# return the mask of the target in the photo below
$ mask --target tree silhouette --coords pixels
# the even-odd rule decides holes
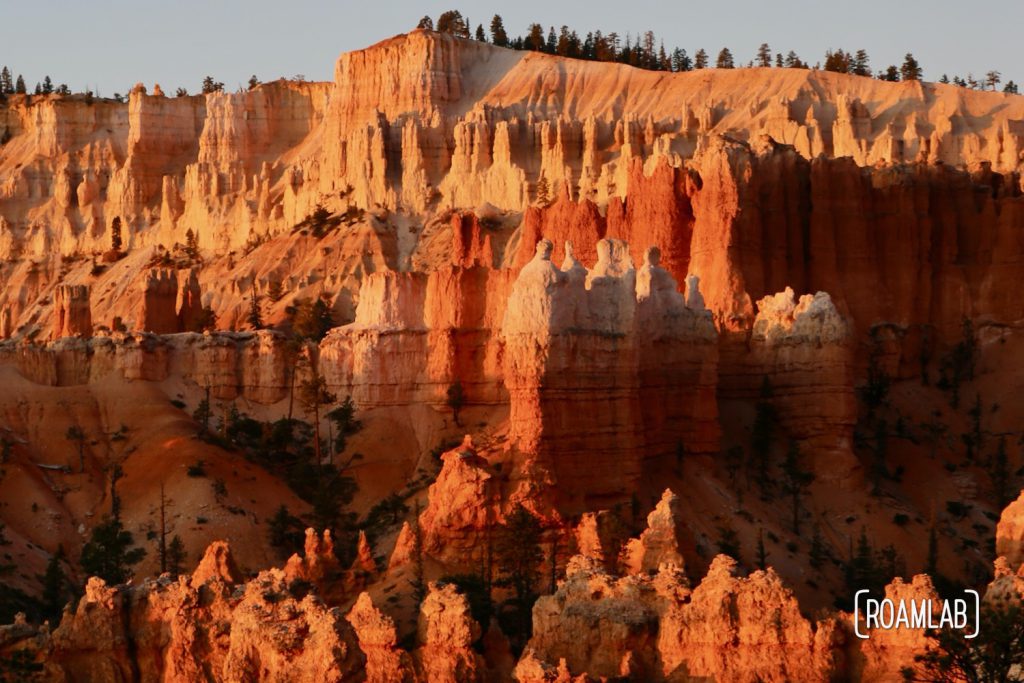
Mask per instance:
[[[166,571],[172,575],[177,576],[183,572],[185,563],[187,560],[187,554],[182,540],[179,535],[174,535],[168,545],[166,553]]]
[[[540,567],[544,557],[541,541],[541,522],[528,510],[518,503],[507,516],[505,522],[500,528],[494,551],[501,578],[498,583],[511,588],[513,595],[511,602],[518,634],[524,638],[528,636],[530,624],[530,609],[537,596],[535,589],[540,577]]]
[[[206,94],[217,92],[222,92],[224,88],[224,84],[221,82],[215,81],[212,76],[207,75],[203,80],[201,88],[201,93]]]
[[[542,175],[539,179],[536,186],[536,198],[537,202],[540,206],[545,207],[551,202],[550,193],[550,188],[549,183],[546,177]]]
[[[863,49],[859,49],[854,56],[852,67],[852,73],[861,76],[870,76],[871,74],[869,59],[867,51]]]
[[[135,543],[132,534],[124,529],[119,519],[115,517],[109,517],[93,529],[90,539],[82,549],[80,564],[86,575],[100,577],[110,585],[124,583],[131,575],[130,567],[141,561],[147,555],[144,549],[130,547]]]
[[[694,69],[704,69],[708,67],[708,56],[705,50],[701,47],[695,55],[694,64]]]
[[[501,15],[495,14],[491,20],[490,29],[492,41],[493,44],[500,47],[507,47],[509,44],[509,39],[503,23]]]
[[[50,556],[44,573],[40,578],[42,585],[42,601],[46,616],[54,623],[58,620],[69,596],[69,586],[67,576],[64,570],[65,557],[63,547],[59,545],[55,553]]]
[[[115,217],[111,224],[111,247],[112,251],[117,252],[121,251],[122,246],[121,221],[121,217]]]
[[[799,448],[796,441],[791,441],[784,461],[782,465],[782,492],[791,498],[792,525],[795,534],[800,535],[800,507],[801,497],[814,479],[814,474],[802,468]]]
[[[434,30],[434,25],[433,21],[431,17],[425,14],[420,20],[417,25],[416,29]]]
[[[734,61],[731,52],[727,47],[723,47],[719,53],[716,62],[716,68],[725,69],[730,69],[734,68]]]
[[[900,69],[900,76],[903,81],[918,81],[922,79],[923,71],[919,64],[911,53],[906,53],[903,64]]]
[[[972,623],[965,630],[946,629],[925,631],[931,646],[923,653],[915,656],[916,667],[908,667],[903,670],[904,680],[943,683],[955,681],[990,682],[1022,681],[1021,668],[1024,663],[1024,612],[1019,604],[996,605],[985,602],[977,618],[982,622],[976,628]],[[976,630],[978,637],[971,639],[964,637]]]
[[[758,47],[756,62],[758,66],[765,67],[770,67],[771,65],[772,55],[770,47],[767,43],[763,43]]]
[[[247,321],[253,330],[259,330],[264,328],[260,304],[260,298],[256,292],[255,281],[255,277],[251,283],[250,306]]]
[[[470,38],[470,33],[468,25],[461,12],[454,10],[449,10],[440,15],[435,25],[438,32],[450,34],[462,38]]]

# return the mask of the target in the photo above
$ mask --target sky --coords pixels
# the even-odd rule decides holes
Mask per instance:
[[[158,83],[169,93],[182,86],[195,93],[207,73],[233,90],[256,74],[262,81],[301,74],[309,80],[331,80],[337,55],[412,29],[421,16],[458,8],[472,23],[487,26],[495,12],[502,15],[509,35],[525,34],[529,23],[576,29],[582,36],[592,29],[634,35],[650,29],[670,48],[680,46],[692,56],[702,46],[713,58],[721,47],[728,46],[739,64],[752,59],[759,44],[767,41],[775,53],[794,50],[808,63],[822,61],[826,48],[867,49],[873,70],[900,63],[909,50],[922,65],[926,81],[971,72],[980,79],[991,69],[1024,84],[1024,60],[1019,45],[1024,23],[1024,0],[990,0],[984,3],[959,0],[739,0],[717,1],[658,0],[542,2],[538,0],[484,3],[285,0],[0,0],[0,63],[23,75],[30,90],[46,75],[78,92],[89,88],[104,96],[127,92],[135,82]]]

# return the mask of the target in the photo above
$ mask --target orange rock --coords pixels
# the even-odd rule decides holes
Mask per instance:
[[[370,683],[412,682],[416,679],[410,655],[397,646],[397,637],[393,620],[380,612],[373,604],[369,595],[364,592],[359,597],[346,617],[354,630],[361,650],[366,658],[366,680]]]
[[[197,589],[211,580],[223,582],[229,586],[240,582],[240,573],[234,562],[228,542],[218,541],[210,545],[206,550],[200,562],[192,574],[191,579],[191,585]]]

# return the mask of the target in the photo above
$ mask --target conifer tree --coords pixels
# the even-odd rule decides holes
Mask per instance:
[[[166,571],[173,576],[177,576],[183,572],[185,564],[187,560],[187,554],[182,540],[179,535],[174,535],[167,547],[166,556]]]
[[[697,51],[695,55],[694,64],[694,69],[704,69],[708,67],[708,56],[705,50],[702,48]]]
[[[716,68],[725,69],[730,69],[734,68],[734,61],[731,52],[727,47],[723,47],[719,53],[716,62]]]
[[[756,64],[761,67],[771,67],[771,58],[772,58],[770,46],[766,43],[762,43],[758,49],[756,61]]]
[[[141,561],[147,552],[141,548],[132,548],[134,541],[132,533],[124,529],[119,519],[110,516],[93,530],[90,539],[83,547],[80,560],[81,567],[88,576],[98,576],[111,585],[123,583],[131,576],[130,567]]]
[[[420,20],[417,25],[416,29],[434,30],[434,25],[433,21],[431,17],[425,14]]]
[[[50,556],[44,573],[40,578],[42,585],[42,600],[45,613],[48,619],[54,624],[59,618],[69,596],[68,581],[64,568],[65,555],[64,554],[63,545],[58,545],[56,552]]]
[[[121,217],[115,217],[112,222],[111,227],[111,249],[115,252],[120,252],[122,245],[121,222]]]
[[[19,74],[16,81],[15,88],[15,93],[20,94],[27,94],[25,82],[21,74]]]
[[[903,81],[918,81],[922,79],[923,71],[919,64],[912,54],[908,52],[905,56],[904,62],[900,69],[900,76]]]
[[[247,321],[251,327],[255,330],[263,329],[264,325],[260,305],[260,298],[256,291],[255,282],[255,278],[251,284],[250,305],[250,309],[247,317]]]
[[[483,28],[482,24],[478,24],[475,34],[475,39],[480,42],[487,42],[487,38]]]
[[[495,14],[491,21],[490,28],[492,43],[497,46],[502,47],[507,47],[509,44],[509,39],[503,23],[501,15]]]
[[[757,565],[758,569],[765,570],[767,567],[767,554],[764,543],[764,531],[762,527],[758,532],[757,553]]]
[[[783,492],[791,498],[792,522],[794,533],[800,535],[800,509],[801,497],[814,478],[814,474],[803,469],[798,445],[795,441],[791,441],[786,457],[782,465],[783,480],[782,485]]]
[[[540,577],[540,568],[544,558],[541,542],[542,529],[539,520],[521,504],[517,504],[507,516],[505,522],[500,529],[494,550],[501,578],[500,584],[509,587],[513,594],[512,605],[517,616],[519,635],[524,636],[528,634],[530,622],[530,610],[537,596],[535,590]]]
[[[863,49],[858,49],[854,57],[852,67],[852,73],[861,76],[870,76],[871,74],[868,52]]]
[[[12,75],[8,67],[4,66],[0,72],[0,93],[7,95],[14,94],[15,90]]]
[[[51,79],[49,75],[46,75],[43,82],[41,90],[42,90],[42,94],[49,94],[53,93],[54,87]]]

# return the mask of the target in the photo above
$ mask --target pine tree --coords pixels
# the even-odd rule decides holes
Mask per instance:
[[[480,42],[487,42],[487,38],[483,28],[482,24],[478,24],[475,34],[475,39]]]
[[[459,413],[465,401],[464,391],[460,381],[457,380],[448,387],[446,403],[453,411],[453,419],[456,426],[461,427],[459,419]]]
[[[870,76],[871,74],[868,52],[863,49],[858,49],[854,57],[852,67],[852,73],[861,76]]]
[[[529,633],[531,607],[536,597],[535,589],[540,577],[540,568],[545,556],[540,542],[542,532],[540,521],[528,510],[518,503],[507,516],[505,522],[500,528],[497,541],[494,548],[502,585],[509,587],[513,594],[512,605],[518,618],[518,635],[525,636]]]
[[[996,87],[1001,81],[1001,73],[996,70],[991,70],[986,73],[985,84],[990,90],[995,91]]]
[[[294,336],[301,340],[321,341],[334,324],[330,306],[326,296],[322,295],[315,300],[298,299],[293,306],[287,307],[286,312],[290,318],[292,332]]]
[[[173,576],[177,576],[183,572],[185,563],[187,562],[187,554],[182,540],[179,535],[174,535],[167,547],[166,556],[166,571]]]
[[[1005,439],[1001,437],[995,454],[992,459],[989,473],[997,508],[1002,510],[1012,501],[1012,483],[1009,468],[1005,443]]]
[[[708,67],[708,56],[705,50],[702,48],[697,51],[695,55],[694,64],[694,69],[704,69]]]
[[[113,252],[120,252],[122,245],[121,222],[121,217],[115,217],[112,222],[111,227],[111,248]]]
[[[37,82],[34,89],[34,95],[42,95],[42,88],[41,83]]]
[[[1008,80],[1004,86],[1003,92],[1009,94],[1019,94],[1019,88],[1017,84],[1012,80]]]
[[[283,555],[287,556],[302,547],[302,521],[291,514],[283,503],[277,510],[274,516],[268,520],[268,532],[270,544],[275,548],[281,550]]]
[[[51,78],[46,74],[42,86],[42,94],[53,94],[54,88]]]
[[[0,72],[0,93],[6,95],[15,94],[14,85],[11,72],[7,66],[4,66]]]
[[[948,75],[944,73],[940,78],[938,82],[944,84],[949,84],[950,82]]]
[[[784,61],[784,66],[787,68],[806,68],[806,66],[794,51],[792,50],[788,52]]]
[[[200,255],[197,236],[192,228],[188,228],[185,235],[186,241],[185,251],[191,261],[200,261]]]
[[[896,66],[890,65],[885,71],[879,73],[878,78],[880,80],[891,82],[898,82],[900,79],[900,73]]]
[[[337,401],[337,397],[328,390],[326,381],[314,367],[311,377],[301,384],[299,398],[312,419],[314,430],[314,456],[318,471],[321,466],[322,460],[321,450],[320,421],[322,407],[331,405]]]
[[[907,53],[903,64],[900,69],[900,76],[903,81],[918,81],[922,79],[923,71],[919,64],[911,53]]]
[[[758,49],[756,61],[757,65],[761,67],[771,67],[771,58],[772,56],[770,46],[766,43],[762,43]]]
[[[730,69],[734,68],[734,61],[731,52],[727,47],[723,47],[719,53],[716,62],[716,68],[725,69]]]
[[[26,86],[23,77],[19,74],[16,81],[15,90],[15,94],[26,94]]]
[[[800,456],[799,448],[796,441],[791,441],[786,457],[782,465],[783,480],[782,487],[783,493],[790,496],[792,508],[792,522],[794,533],[800,535],[800,505],[801,497],[814,478],[814,474],[803,469]]]
[[[208,75],[203,79],[201,90],[202,94],[207,94],[217,92],[222,92],[224,88],[224,83],[215,81],[212,76]]]
[[[975,630],[974,624],[963,630],[949,628],[926,631],[927,645],[920,654],[914,656],[915,666],[903,669],[904,680],[931,681],[961,681],[996,682],[1021,681],[1021,665],[1024,660],[1024,610],[1017,601],[1004,603],[986,601],[981,607],[981,612],[977,617],[980,621]],[[978,637],[967,635],[973,631]]]
[[[741,562],[739,538],[735,528],[729,523],[717,528],[718,534],[717,547],[719,553],[725,554]]]
[[[775,58],[775,68],[783,68],[785,65],[784,59],[782,53],[776,53]]]
[[[540,24],[534,23],[528,27],[528,34],[524,42],[526,49],[533,51],[544,51],[544,38],[543,29]]]
[[[824,70],[832,72],[845,73],[852,71],[852,64],[853,60],[850,55],[843,50],[840,49],[835,51],[827,50],[824,65]]]
[[[93,529],[90,539],[82,549],[80,563],[83,571],[89,576],[98,576],[111,585],[123,583],[131,576],[130,567],[141,561],[146,553],[144,549],[130,547],[135,543],[132,534],[124,529],[119,519],[112,516]]]
[[[433,30],[435,26],[431,17],[425,14],[420,20],[417,25],[416,29]]]
[[[201,430],[201,434],[205,435],[209,430],[209,421],[212,414],[212,410],[210,400],[210,388],[208,384],[205,388],[205,395],[198,405],[196,409],[193,413],[193,419],[200,424]]]
[[[438,32],[450,34],[462,38],[470,38],[470,30],[468,25],[461,12],[454,10],[449,10],[440,15],[435,25]]]
[[[56,552],[49,559],[44,573],[40,578],[42,585],[42,601],[46,617],[54,623],[58,620],[68,597],[68,580],[64,568],[65,557],[63,547],[59,545]]]
[[[260,305],[260,297],[256,293],[255,278],[251,284],[250,309],[247,317],[247,321],[251,327],[255,330],[263,329],[264,325]]]
[[[536,199],[538,204],[543,207],[547,207],[551,200],[550,195],[550,189],[548,181],[545,176],[542,175],[537,182],[536,191]]]
[[[677,72],[684,72],[689,71],[693,68],[693,64],[685,49],[676,48],[673,51],[671,60],[672,64],[672,71]]]
[[[261,82],[254,73],[248,81],[248,88],[250,91],[256,89],[261,83]]]
[[[495,14],[491,20],[490,29],[492,42],[495,46],[502,47],[507,47],[509,44],[509,39],[503,23],[501,15]]]
[[[762,527],[758,532],[757,551],[757,568],[763,570],[767,569],[767,554],[764,543],[764,531]]]

